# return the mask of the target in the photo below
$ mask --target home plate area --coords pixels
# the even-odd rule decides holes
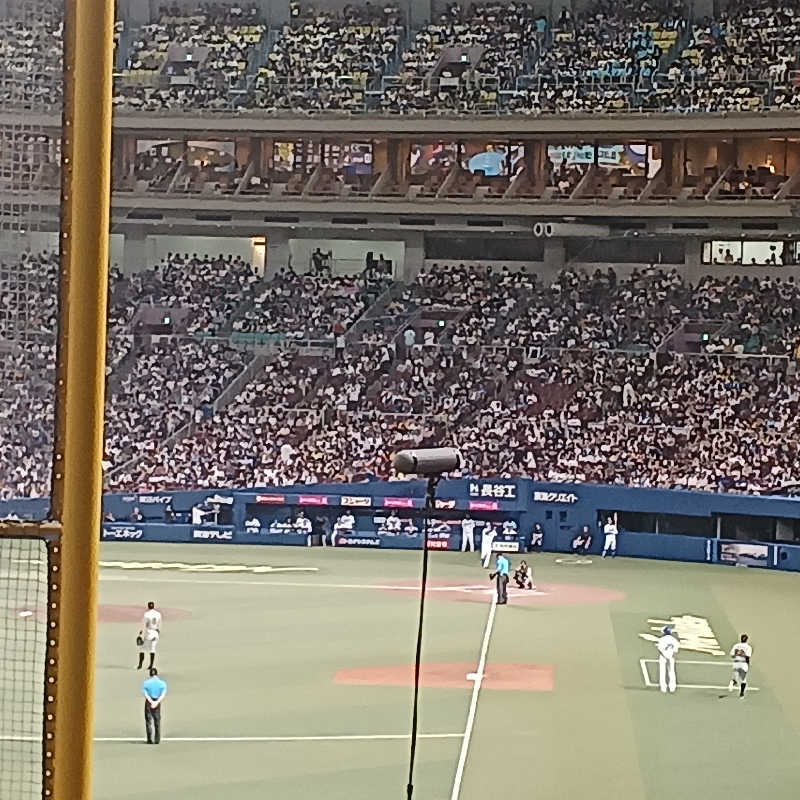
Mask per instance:
[[[605,604],[623,599],[626,595],[619,591],[603,587],[577,584],[543,583],[531,591],[508,586],[509,605],[567,606]],[[486,583],[447,581],[429,581],[427,587],[428,597],[463,602],[490,602],[496,591],[494,583],[489,581],[487,576]],[[419,586],[399,585],[395,587],[384,586],[382,590],[412,594],[418,594]]]
[[[493,663],[485,666],[481,688],[488,690],[553,691],[553,665]],[[354,685],[408,687],[414,685],[414,664],[346,669],[339,670],[333,679],[336,683]],[[477,676],[474,662],[434,662],[420,664],[420,686],[430,688],[447,688],[472,689]]]

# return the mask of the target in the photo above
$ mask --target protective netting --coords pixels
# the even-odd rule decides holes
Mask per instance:
[[[63,73],[62,62],[63,4],[54,0],[0,0],[0,402],[5,411],[0,417],[0,499],[23,495],[48,496],[52,453],[57,293],[57,266],[60,136]]]
[[[42,752],[43,719],[47,631],[48,553],[45,541],[0,535],[0,798],[11,800],[41,800],[43,779]]]

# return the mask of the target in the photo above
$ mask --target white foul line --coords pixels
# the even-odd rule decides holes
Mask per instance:
[[[485,672],[485,667],[490,639],[495,617],[497,602],[497,596],[493,595],[485,629],[478,663],[476,671],[468,714],[451,795],[451,800],[458,800],[472,732],[474,725],[479,695]]]
[[[651,681],[649,675],[647,664],[654,663],[658,663],[658,659],[649,659],[641,658],[639,661],[644,683],[646,688],[659,688],[658,684]],[[731,667],[731,662],[725,661],[693,660],[676,660],[676,665],[687,665],[720,666]],[[720,685],[678,683],[676,688],[704,690],[724,690],[729,687]],[[748,691],[760,691],[760,687],[752,687],[748,686]]]
[[[202,737],[164,737],[161,742],[204,743],[229,743],[300,742],[348,741],[364,741],[377,740],[390,741],[395,740],[404,741],[410,739],[410,734],[359,734],[355,735],[284,736]],[[95,737],[93,741],[97,743],[136,743],[142,739],[134,737]],[[417,735],[422,739],[455,739],[464,737],[462,733],[429,733]],[[11,742],[40,742],[42,737],[5,735],[0,737],[0,741]]]

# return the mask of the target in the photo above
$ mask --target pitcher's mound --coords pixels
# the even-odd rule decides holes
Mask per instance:
[[[483,689],[529,691],[553,691],[553,665],[515,664],[500,664],[494,663],[486,666],[482,685]],[[408,687],[414,684],[414,664],[338,670],[334,679],[336,683],[355,685]],[[424,687],[473,689],[475,664],[470,662],[439,662],[421,664],[420,685]]]

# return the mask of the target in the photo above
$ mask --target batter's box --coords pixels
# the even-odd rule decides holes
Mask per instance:
[[[728,690],[728,683],[719,681],[730,679],[732,664],[728,661],[686,660],[677,659],[676,663],[677,687],[681,689],[714,690]],[[658,689],[658,659],[649,659],[641,658],[639,662],[645,687]],[[759,691],[759,687],[751,687],[748,682],[747,691]],[[688,680],[695,681],[691,683],[682,682]]]

